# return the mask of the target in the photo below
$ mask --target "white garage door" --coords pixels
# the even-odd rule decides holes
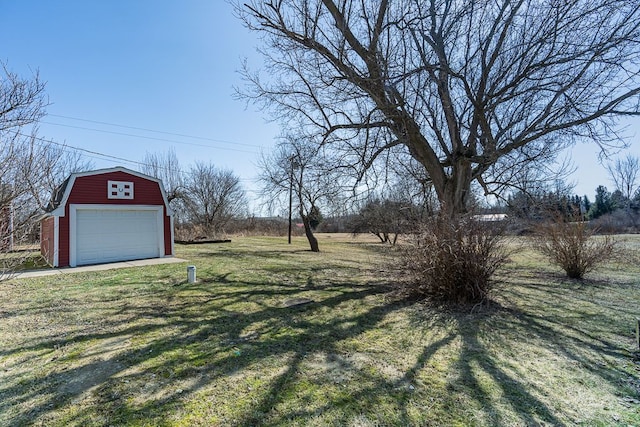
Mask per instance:
[[[83,265],[159,257],[163,239],[159,210],[77,209],[76,214],[75,244],[71,249],[75,246],[75,265]]]

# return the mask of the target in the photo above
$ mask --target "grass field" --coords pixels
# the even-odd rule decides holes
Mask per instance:
[[[527,249],[517,253],[498,274],[492,305],[454,310],[403,300],[392,292],[397,285],[392,270],[385,267],[394,254],[389,248],[364,238],[354,240],[347,236],[320,235],[321,254],[310,253],[302,237],[289,246],[283,238],[238,238],[227,244],[177,246],[177,255],[197,267],[198,283],[186,284],[186,263],[0,282],[0,425],[87,426],[247,426],[251,425],[348,426],[574,426],[640,426],[640,361],[635,342],[635,322],[640,313],[640,237],[627,237],[625,258],[593,274],[584,283],[565,279],[561,272]],[[314,301],[300,306],[287,306],[298,297]]]

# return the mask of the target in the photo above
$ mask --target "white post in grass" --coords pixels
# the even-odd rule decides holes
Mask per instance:
[[[196,281],[196,266],[195,266],[192,265],[187,267],[188,281],[188,283],[195,283]]]
[[[640,318],[637,318],[636,321],[636,343],[638,347],[639,351],[640,349]]]

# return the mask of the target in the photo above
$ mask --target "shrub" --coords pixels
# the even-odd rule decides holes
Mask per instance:
[[[548,258],[551,263],[562,268],[569,278],[582,279],[586,273],[592,271],[600,265],[613,257],[616,249],[616,241],[609,235],[594,237],[593,234],[598,230],[589,228],[588,223],[583,221],[567,222],[557,220],[544,223],[538,226],[533,240],[535,249]]]
[[[611,213],[601,216],[596,219],[592,220],[590,224],[595,224],[598,233],[615,234],[634,233],[638,232],[640,224],[640,213],[636,210],[629,208],[622,208],[616,210]]]
[[[471,216],[455,219],[437,217],[427,220],[413,237],[409,245],[404,248],[402,257],[404,270],[409,276],[409,283],[406,289],[412,295],[421,298],[429,298],[444,302],[465,304],[482,302],[486,300],[492,288],[492,277],[497,268],[504,264],[509,256],[502,241],[501,226],[491,223],[474,220]]]

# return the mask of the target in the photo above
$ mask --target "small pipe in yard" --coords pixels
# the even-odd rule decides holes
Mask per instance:
[[[188,266],[187,269],[188,283],[195,283],[196,281],[196,266],[190,265],[192,266]]]

